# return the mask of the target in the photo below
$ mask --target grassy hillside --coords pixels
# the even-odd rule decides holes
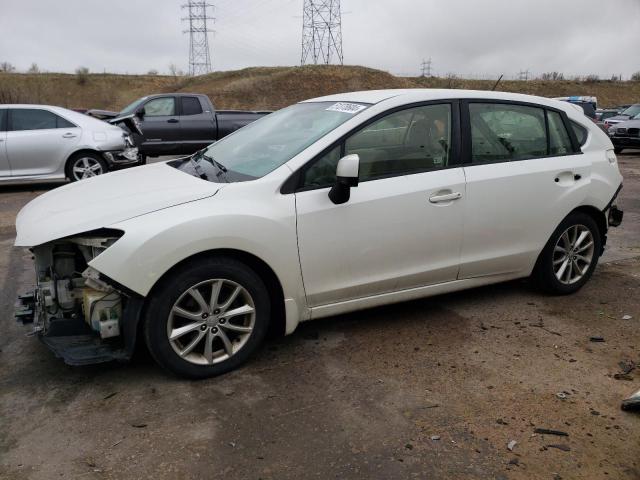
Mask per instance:
[[[386,72],[363,67],[349,66],[307,66],[303,67],[259,67],[227,72],[218,72],[194,78],[164,76],[96,74],[81,76],[70,74],[0,74],[0,103],[37,103],[61,105],[70,108],[97,108],[118,110],[138,97],[148,94],[175,91],[206,93],[213,99],[217,107],[223,109],[277,109],[306,98],[347,91],[389,88],[463,88],[484,90],[493,88],[494,81],[433,78],[410,78],[396,77]],[[498,90],[533,94],[547,97],[569,95],[596,95],[601,106],[640,102],[640,82],[611,82],[535,81],[505,81],[500,83]]]

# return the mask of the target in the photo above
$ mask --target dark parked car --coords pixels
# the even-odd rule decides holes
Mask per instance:
[[[614,125],[624,122],[640,114],[640,104],[635,104],[630,106],[624,110],[618,115],[609,118],[605,120],[605,124],[607,128],[609,128]]]
[[[615,153],[621,153],[626,148],[640,149],[640,115],[638,115],[632,119],[614,125],[609,128],[608,132],[612,142],[614,145]]]
[[[270,113],[265,111],[246,111],[216,110],[208,97],[202,94],[169,93],[143,97],[137,100],[118,113],[116,117],[108,120],[110,123],[117,124],[125,117],[135,116],[142,135],[135,135],[136,143],[142,155],[149,156],[192,154],[244,126]]]

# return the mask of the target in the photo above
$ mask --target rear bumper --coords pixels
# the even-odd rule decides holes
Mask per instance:
[[[621,183],[614,195],[603,211],[607,219],[608,227],[618,227],[622,222],[624,214],[622,210],[617,207],[616,202],[618,196],[623,186]]]

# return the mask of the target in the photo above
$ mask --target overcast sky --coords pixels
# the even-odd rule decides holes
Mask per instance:
[[[559,71],[571,74],[629,75],[640,70],[640,0],[342,0],[345,64],[364,65],[401,74],[418,74],[422,59],[432,57],[434,71],[443,75],[449,73],[487,75],[503,73],[510,77],[527,68],[533,72]],[[153,69],[166,72],[172,62],[185,71],[188,67],[188,36],[183,34],[181,0],[0,0],[0,61],[8,61],[24,71],[35,61],[43,70],[72,72],[81,65],[96,71],[143,73]],[[211,39],[214,70],[226,70],[252,66],[299,65],[301,49],[302,0],[210,0],[215,4],[216,32]]]

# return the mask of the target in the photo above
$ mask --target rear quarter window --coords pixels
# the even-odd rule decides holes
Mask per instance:
[[[575,122],[572,121],[571,124],[573,130],[575,134],[579,144],[582,148],[586,142],[588,137],[588,130],[584,127]]]

